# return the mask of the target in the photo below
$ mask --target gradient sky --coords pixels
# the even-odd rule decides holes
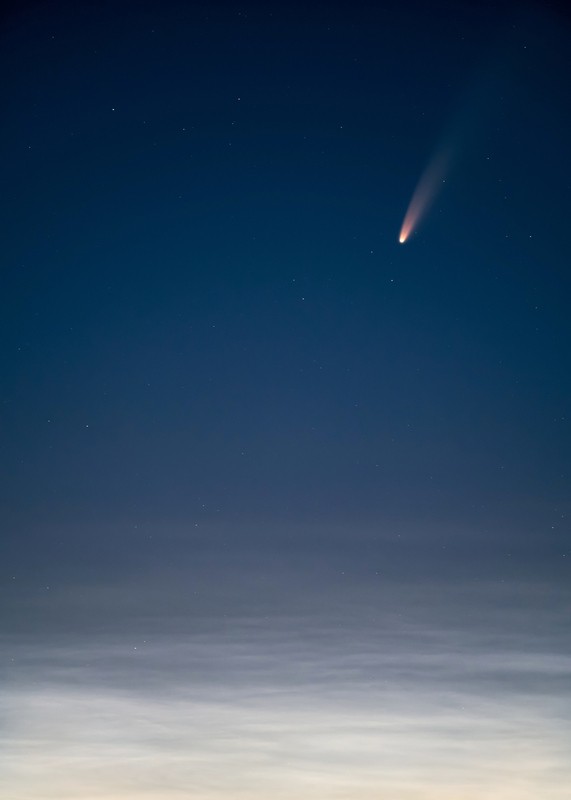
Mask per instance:
[[[555,3],[198,3],[194,2],[19,2],[1,20],[2,103],[1,438],[1,796],[22,800],[567,800],[571,789],[571,549],[570,545],[571,249],[568,232],[571,201],[570,19]],[[448,168],[427,212],[404,246],[397,241],[406,210],[424,169],[444,151]]]

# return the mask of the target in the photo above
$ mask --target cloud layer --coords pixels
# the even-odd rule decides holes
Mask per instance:
[[[159,612],[151,616],[149,598],[135,591],[129,607],[123,588],[108,587],[117,621],[116,629],[85,635],[47,631],[8,638],[5,649],[10,655],[3,714],[2,772],[6,796],[14,800],[136,800],[299,798],[422,800],[565,800],[571,780],[568,748],[571,705],[565,698],[571,671],[560,614],[561,592],[549,595],[549,587],[537,586],[544,608],[510,606],[506,598],[518,599],[518,586],[416,587],[387,586],[375,596],[356,582],[346,591],[344,601],[301,613],[285,592],[294,575],[270,575],[275,587],[275,604],[268,615],[214,613],[201,617],[200,624],[169,628]],[[99,587],[85,603],[104,603],[105,587]]]

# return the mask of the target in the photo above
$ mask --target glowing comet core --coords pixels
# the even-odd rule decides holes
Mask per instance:
[[[440,151],[435,154],[422,174],[410,202],[403,221],[399,236],[399,242],[404,244],[426,214],[435,200],[449,165],[450,155],[447,151]]]

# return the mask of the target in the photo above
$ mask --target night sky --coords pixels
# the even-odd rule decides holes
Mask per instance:
[[[568,800],[571,790],[571,240],[571,19],[557,4],[450,2],[99,2],[15,3],[0,25],[2,222],[0,431],[1,781],[6,800]],[[424,204],[404,245],[398,236],[418,181]]]

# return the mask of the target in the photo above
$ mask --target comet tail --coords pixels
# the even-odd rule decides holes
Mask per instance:
[[[444,151],[440,151],[433,157],[424,171],[413,194],[403,221],[399,237],[399,243],[404,243],[430,208],[436,197],[445,175],[450,161],[449,154]]]

